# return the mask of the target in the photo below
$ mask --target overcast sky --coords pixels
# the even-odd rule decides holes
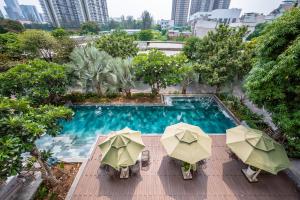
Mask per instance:
[[[129,15],[133,16],[137,18],[141,15],[142,11],[147,10],[153,15],[156,20],[161,19],[169,19],[171,15],[172,0],[107,0],[109,16],[112,17],[118,17],[122,15]],[[282,0],[231,0],[231,8],[241,8],[243,12],[256,12],[268,14],[270,12],[274,9],[278,7],[278,6]],[[41,13],[41,10],[38,0],[19,0],[19,4],[30,4],[37,5]],[[3,11],[4,0],[0,0],[0,7]]]

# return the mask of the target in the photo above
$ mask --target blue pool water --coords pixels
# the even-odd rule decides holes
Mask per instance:
[[[70,121],[65,121],[61,124],[63,127],[62,134],[54,138],[50,136],[46,135],[39,139],[36,143],[39,149],[51,150],[54,156],[60,159],[67,158],[77,159],[88,158],[92,146],[96,140],[97,134],[107,134],[113,131],[120,130],[126,127],[140,131],[144,134],[162,134],[167,126],[180,122],[184,122],[198,126],[204,130],[207,134],[220,134],[225,133],[226,129],[234,127],[235,123],[233,119],[218,104],[212,97],[202,97],[166,97],[166,105],[136,105],[132,106],[128,105],[112,106],[113,105],[91,106],[75,106],[71,108],[76,112],[74,118]]]
[[[62,122],[63,128],[62,134],[75,136],[78,138],[82,138],[94,136],[98,134],[107,134],[112,131],[120,130],[126,127],[140,131],[144,134],[162,134],[167,126],[181,122],[183,122],[198,126],[204,130],[207,133],[221,134],[226,132],[226,130],[235,126],[234,120],[223,110],[213,98],[209,97],[171,97],[168,101],[168,105],[133,105],[114,106],[110,105],[94,106],[74,106],[75,115],[72,121]]]

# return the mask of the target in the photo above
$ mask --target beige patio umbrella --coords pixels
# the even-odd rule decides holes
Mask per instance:
[[[131,166],[135,164],[137,160],[139,155],[145,146],[142,140],[141,133],[137,131],[134,131],[128,128],[119,131],[113,132],[106,138],[106,140],[99,145],[100,149],[102,153],[102,164],[106,164],[111,166],[117,170],[123,167]]]
[[[244,163],[257,168],[271,173],[276,175],[280,171],[289,167],[290,162],[285,151],[283,146],[278,143],[261,131],[249,128],[243,126],[239,126],[234,128],[227,130],[226,139],[226,143],[232,152],[236,154]]]
[[[201,160],[205,159],[211,156],[211,147],[212,141],[210,137],[202,131],[199,127],[191,125],[184,123],[181,123],[170,126],[168,126],[165,131],[161,138],[161,142],[166,151],[169,156],[188,163],[190,164],[194,164]]]

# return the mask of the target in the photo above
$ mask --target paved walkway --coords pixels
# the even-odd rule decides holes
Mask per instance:
[[[276,176],[268,174],[262,174],[259,176],[260,182],[255,184],[248,183],[241,172],[241,168],[246,167],[239,161],[230,159],[226,151],[225,140],[225,136],[212,136],[213,140],[212,156],[208,161],[207,168],[199,171],[192,181],[183,181],[179,167],[174,164],[174,162],[167,157],[159,141],[160,136],[143,136],[144,143],[151,153],[151,164],[148,171],[142,171],[140,176],[133,177],[127,180],[122,180],[111,178],[101,171],[98,175],[101,157],[101,154],[97,145],[91,158],[88,162],[80,178],[77,186],[72,196],[73,200],[98,199],[112,199],[125,200],[134,199],[141,200],[145,199],[152,200],[167,200],[172,199],[181,200],[193,200],[210,199],[215,200],[222,199],[235,200],[233,199],[246,200],[269,200],[273,199],[284,200],[295,200],[300,199],[300,195],[297,191],[295,185],[290,181],[285,173],[280,173]],[[99,142],[105,138],[100,138]]]

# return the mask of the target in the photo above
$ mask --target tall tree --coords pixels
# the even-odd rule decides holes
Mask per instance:
[[[135,85],[134,85],[133,66],[132,60],[128,59],[124,60],[120,58],[117,58],[112,60],[112,64],[114,68],[113,72],[115,75],[117,79],[117,87],[122,90],[122,92],[126,94],[127,98],[131,96],[131,89],[133,89]]]
[[[53,61],[54,53],[55,49],[59,46],[55,38],[48,32],[40,30],[27,30],[25,31],[19,35],[19,41],[20,39],[22,49],[24,50],[28,57],[34,58],[37,57],[41,57],[47,61]]]
[[[195,51],[193,52],[189,50],[188,56],[197,62],[196,71],[201,74],[201,79],[203,82],[213,86],[217,86],[217,92],[223,84],[233,82],[237,78],[243,76],[249,69],[245,70],[244,68],[249,68],[250,57],[249,56],[248,51],[245,51],[245,45],[246,45],[243,41],[244,36],[246,35],[247,29],[246,27],[237,28],[231,28],[226,25],[220,25],[215,32],[209,32],[207,36],[200,40],[199,41],[195,40],[189,43],[186,49],[195,49]]]
[[[125,59],[129,57],[132,57],[137,55],[138,51],[137,45],[134,41],[134,38],[126,33],[127,32],[119,31],[114,31],[112,34],[103,36],[96,41],[96,46],[100,51],[104,51],[106,52],[113,57],[119,57]]]
[[[134,58],[134,70],[136,77],[142,79],[145,83],[150,85],[152,92],[152,94],[157,95],[159,92],[161,88],[165,88],[170,85],[176,84],[178,79],[176,75],[175,66],[173,65],[169,65],[169,57],[167,56],[162,52],[154,49],[155,50],[151,50],[148,54],[140,54]]]
[[[25,64],[18,65],[12,68],[5,72],[0,74],[0,96],[10,96],[14,95],[19,98],[20,97],[26,97],[30,99],[34,104],[47,103],[53,103],[57,102],[62,95],[66,92],[68,83],[68,79],[65,67],[63,66],[41,60],[35,60]]]
[[[18,33],[19,33],[25,30],[24,27],[20,22],[8,19],[3,19],[3,18],[1,19],[0,17],[0,34],[3,33],[11,32]]]
[[[40,165],[43,179],[49,182],[52,186],[56,185],[58,181],[51,171],[35,145],[35,141],[45,133],[54,136],[58,134],[60,130],[60,127],[58,121],[62,119],[70,119],[72,116],[72,111],[64,107],[58,107],[47,105],[36,107],[32,107],[29,102],[23,99],[12,99],[0,97],[0,127],[1,133],[0,142],[1,146],[0,151],[0,185],[10,176],[16,175],[22,171],[24,162],[22,154],[26,152],[31,152],[31,154]]]
[[[75,48],[70,57],[71,59],[69,66],[70,71],[73,76],[75,83],[77,83],[87,92],[91,91],[96,93],[101,96],[105,94],[109,90],[114,90],[117,82],[117,78],[114,73],[113,63],[111,63],[112,59],[110,55],[105,52],[101,52],[93,46],[87,46],[82,48],[81,47]]]
[[[82,35],[93,34],[98,34],[98,33],[100,30],[100,28],[98,24],[96,23],[98,22],[94,22],[90,21],[88,22],[86,22],[82,24],[80,28],[80,32]]]
[[[153,19],[151,15],[148,11],[144,11],[142,14],[141,18],[142,20],[142,29],[151,29],[152,23],[153,23]]]
[[[198,77],[197,73],[196,73],[194,68],[196,67],[194,65],[183,53],[172,56],[170,59],[170,64],[168,65],[175,66],[175,71],[177,79],[176,82],[180,84],[182,88],[182,94],[186,94],[188,86],[194,82],[196,82]]]
[[[246,80],[245,87],[248,95],[255,103],[268,109],[272,114],[272,118],[286,135],[288,143],[288,151],[291,156],[300,157],[300,71],[300,9],[293,9],[267,26],[260,37],[256,38],[257,46],[255,50],[256,54],[254,58],[254,66]]]
[[[143,30],[139,32],[138,35],[139,40],[144,41],[149,41],[153,39],[154,35],[152,31],[153,30]]]

